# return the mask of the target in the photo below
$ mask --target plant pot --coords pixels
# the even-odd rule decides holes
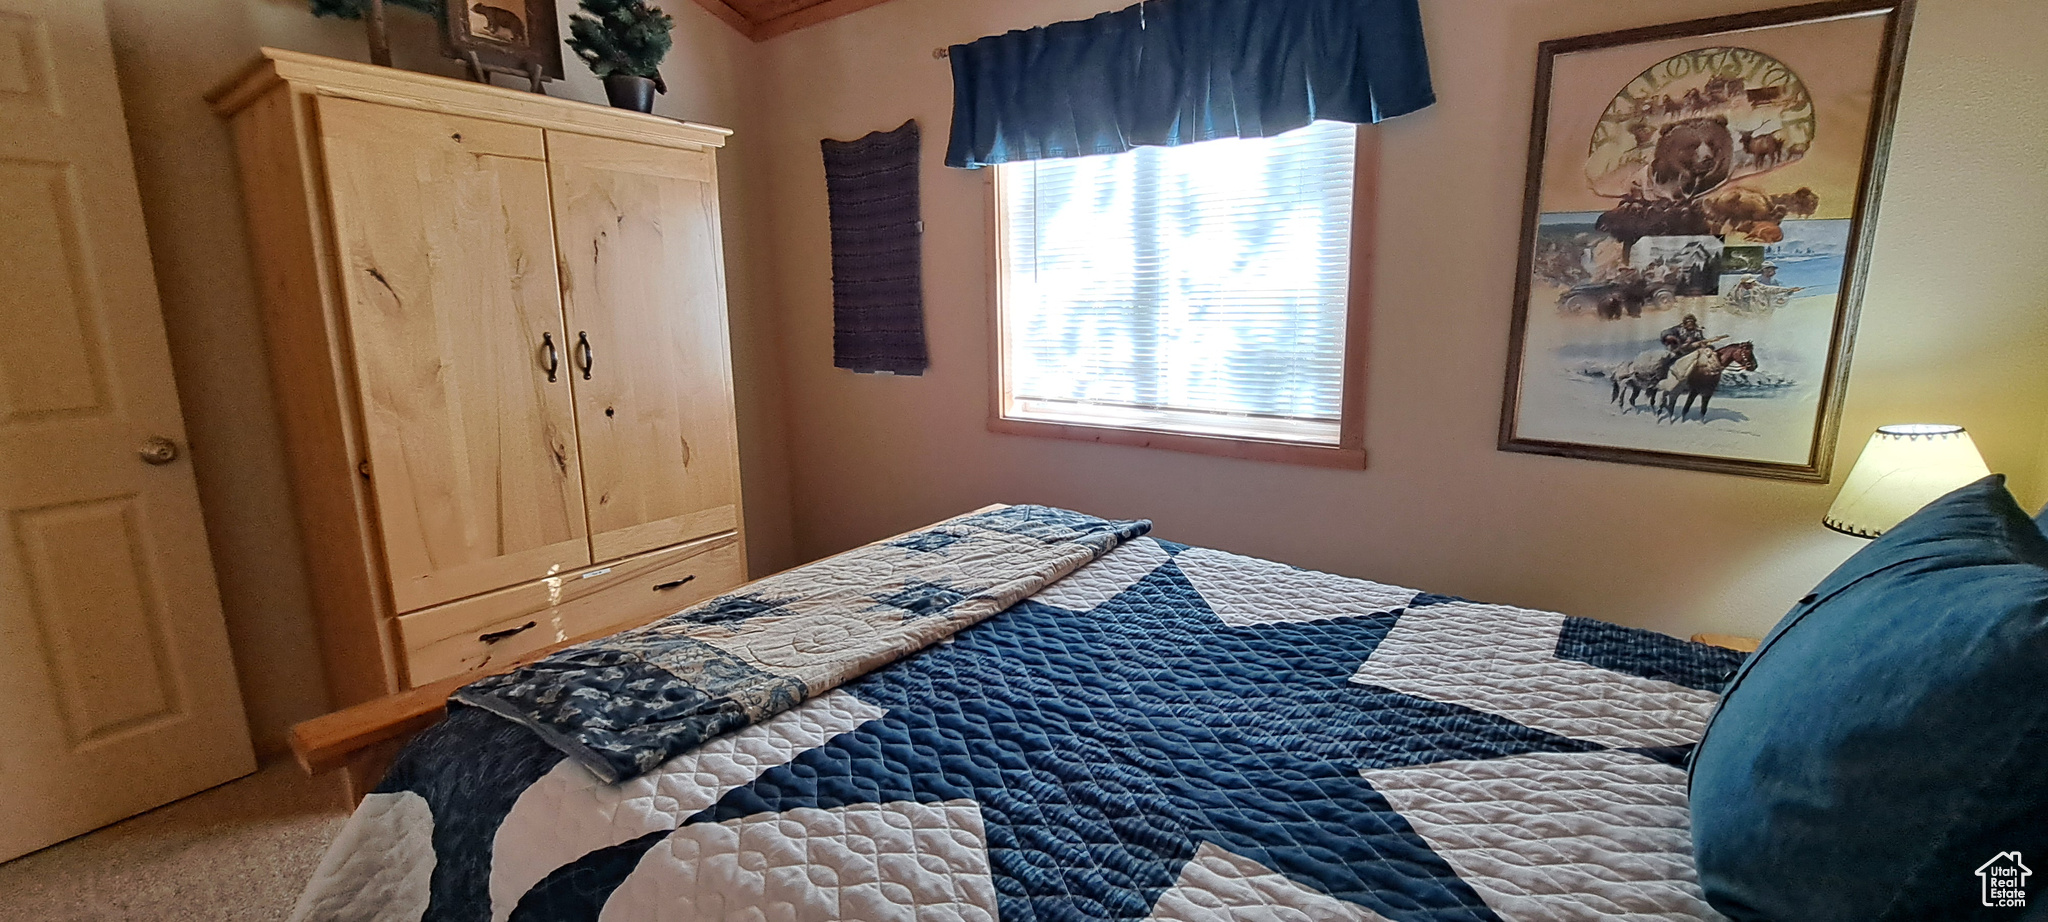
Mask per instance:
[[[656,88],[655,82],[652,78],[623,74],[612,74],[603,78],[609,102],[613,107],[651,114]]]

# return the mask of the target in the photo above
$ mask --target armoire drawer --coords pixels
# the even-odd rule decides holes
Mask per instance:
[[[535,650],[587,635],[635,627],[740,586],[746,580],[737,534],[731,533],[628,558],[604,566],[531,582],[399,617],[398,631],[411,687],[508,661]]]

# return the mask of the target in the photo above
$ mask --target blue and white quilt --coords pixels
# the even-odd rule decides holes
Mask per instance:
[[[1715,919],[1693,877],[1682,765],[1741,654],[1590,620],[1439,596],[1141,536],[932,647],[681,753],[614,785],[518,723],[479,708],[460,708],[413,743],[333,844],[295,915],[308,920],[779,920],[1422,920]]]

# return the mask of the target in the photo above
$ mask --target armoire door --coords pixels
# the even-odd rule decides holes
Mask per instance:
[[[565,336],[557,278],[543,131],[536,128],[322,96],[318,112],[355,368],[376,510],[398,611],[407,612],[590,564],[569,377],[570,344]]]
[[[687,151],[551,131],[548,152],[569,337],[593,556],[601,562],[734,529],[739,525],[740,489],[714,164],[710,151]]]
[[[0,862],[243,775],[255,766],[185,438],[102,4],[96,0],[0,0],[0,193],[0,438]]]

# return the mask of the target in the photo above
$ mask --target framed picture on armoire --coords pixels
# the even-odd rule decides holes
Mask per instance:
[[[1846,0],[1556,40],[1541,44],[1499,448],[1511,451],[1803,481],[1826,481],[1831,465],[1912,10],[1911,0]]]
[[[444,40],[450,55],[468,63],[474,71],[472,76],[482,79],[482,71],[532,75],[555,80],[564,79],[563,61],[555,0],[444,0]]]

